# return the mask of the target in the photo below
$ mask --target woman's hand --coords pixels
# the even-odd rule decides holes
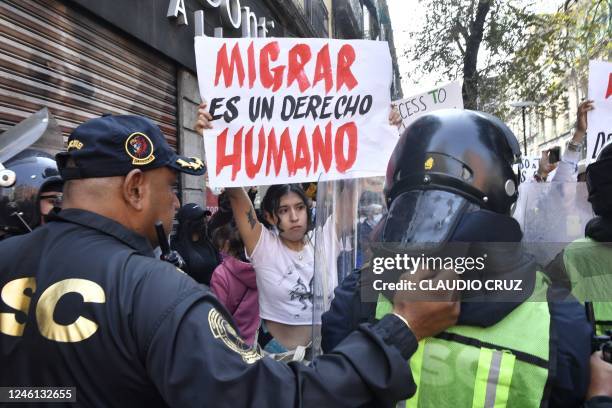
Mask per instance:
[[[402,125],[402,120],[401,116],[397,107],[392,104],[391,106],[391,110],[389,116],[389,124],[398,128]]]
[[[208,112],[207,105],[208,107],[206,100],[202,100],[204,101],[199,105],[198,109],[198,113],[197,120],[194,126],[194,128],[198,133],[203,134],[204,129],[212,129],[211,121],[213,120],[212,115]]]

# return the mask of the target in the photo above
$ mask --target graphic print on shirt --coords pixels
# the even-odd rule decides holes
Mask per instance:
[[[293,286],[291,291],[289,292],[290,298],[292,301],[296,299],[303,305],[301,310],[306,310],[308,306],[308,301],[312,307],[313,290],[312,292],[313,283],[313,279],[311,277],[308,288],[302,281],[301,277],[298,277],[297,283]]]

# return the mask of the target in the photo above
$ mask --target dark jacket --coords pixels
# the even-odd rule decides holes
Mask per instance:
[[[185,262],[184,271],[198,282],[209,285],[214,269],[222,262],[222,258],[210,239],[204,219],[204,211],[200,206],[193,204],[186,204],[178,211],[177,216],[178,225],[176,233],[171,240],[171,248],[179,253],[183,258]],[[193,233],[197,233],[200,238],[196,241],[192,240]]]
[[[222,407],[354,407],[370,402],[380,406],[388,406],[413,394],[415,387],[406,361],[416,349],[416,339],[401,320],[392,315],[375,325],[362,325],[330,354],[314,360],[310,366],[297,363],[284,364],[259,355],[247,347],[239,337],[229,315],[208,290],[170,264],[154,259],[152,249],[145,238],[102,216],[82,210],[66,209],[53,217],[53,221],[28,234],[8,239],[0,243],[0,286],[2,290],[0,337],[0,385],[5,386],[33,386],[76,387],[77,406],[98,407],[184,407],[199,406]]]

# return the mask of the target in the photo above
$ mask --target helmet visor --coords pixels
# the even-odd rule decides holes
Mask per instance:
[[[443,243],[448,241],[459,219],[469,204],[465,198],[451,192],[436,190],[417,190],[402,193],[393,202],[386,219],[382,237],[383,242],[399,244],[406,249],[417,249],[411,246],[420,243]]]

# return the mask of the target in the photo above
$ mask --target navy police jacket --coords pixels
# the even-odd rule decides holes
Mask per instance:
[[[102,216],[82,210],[66,209],[57,214],[52,222],[28,234],[7,239],[0,243],[0,386],[36,386],[75,387],[77,406],[106,407],[208,406],[213,407],[354,407],[369,403],[385,407],[414,393],[415,389],[406,359],[416,350],[416,339],[401,320],[392,315],[375,325],[362,325],[331,353],[314,360],[310,367],[297,363],[284,364],[260,355],[249,349],[237,334],[228,314],[209,291],[170,264],[154,259],[152,249],[145,238]]]

